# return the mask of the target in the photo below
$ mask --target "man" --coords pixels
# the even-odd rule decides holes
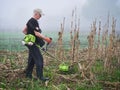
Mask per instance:
[[[24,34],[31,34],[35,36],[36,38],[35,44],[31,45],[27,45],[28,49],[29,49],[28,64],[26,71],[26,77],[31,78],[32,78],[32,72],[34,67],[34,63],[36,66],[36,70],[37,78],[43,81],[49,80],[47,79],[49,78],[44,78],[43,75],[43,56],[42,56],[38,46],[36,45],[40,43],[40,42],[44,42],[41,40],[44,40],[48,43],[52,42],[51,41],[51,39],[47,37],[46,37],[40,33],[42,32],[40,28],[39,27],[38,21],[36,20],[39,20],[42,16],[43,14],[41,9],[35,9],[33,13],[34,13],[33,17],[27,22],[26,26],[23,31]],[[42,46],[41,44],[40,46]]]

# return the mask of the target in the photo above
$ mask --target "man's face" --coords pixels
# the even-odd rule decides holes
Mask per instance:
[[[41,18],[41,15],[38,13],[35,14],[37,20]]]

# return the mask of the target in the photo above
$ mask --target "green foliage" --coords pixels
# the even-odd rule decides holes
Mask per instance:
[[[5,55],[0,55],[0,61],[1,63],[5,63],[6,57]]]
[[[96,77],[98,80],[107,81],[113,82],[120,81],[120,67],[116,65],[119,63],[117,63],[117,59],[118,58],[114,57],[110,60],[112,61],[111,67],[112,66],[115,68],[109,72],[105,70],[104,69],[104,64],[103,60],[97,60],[93,67],[92,66],[92,71],[95,73]]]
[[[76,63],[72,65],[71,65],[69,69],[69,73],[71,74],[75,74],[75,73],[79,72],[78,69],[78,64]]]
[[[104,69],[103,64],[103,60],[98,60],[100,59],[96,60],[96,62],[92,68],[92,71],[95,73],[99,73],[103,71]]]
[[[3,82],[0,83],[0,88],[5,89],[6,88],[6,84]]]
[[[67,90],[66,85],[65,84],[61,84],[57,86],[59,87],[58,88],[61,90]]]

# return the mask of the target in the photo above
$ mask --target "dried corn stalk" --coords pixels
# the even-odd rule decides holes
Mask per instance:
[[[96,58],[100,58],[101,57],[100,54],[100,49],[101,51],[100,47],[100,43],[102,42],[100,42],[101,30],[101,21],[99,21],[99,27],[98,36],[98,40],[96,53]]]
[[[58,33],[59,38],[58,36],[57,47],[58,45],[57,50],[57,57],[61,60],[65,59],[64,58],[64,54],[63,43],[63,34],[64,30],[65,18],[63,19],[63,23],[61,23],[61,31],[59,32]]]
[[[79,58],[79,52],[80,42],[79,37],[80,23],[80,19],[78,19],[78,25],[77,22],[77,12],[75,7],[75,10],[72,11],[72,15],[71,28],[70,37],[71,35],[71,40],[70,44],[71,48],[70,52],[71,56],[71,60],[72,62],[70,63],[77,62]],[[73,28],[73,26],[74,26],[74,27]],[[74,33],[73,34],[73,32],[74,32]]]
[[[91,26],[91,31],[88,37],[87,36],[88,42],[88,59],[90,59],[94,56],[92,56],[93,53],[91,52],[94,52],[94,46],[95,42],[96,30],[96,19]]]
[[[112,67],[113,69],[112,61],[113,63],[112,59],[113,61],[112,57],[116,56],[117,52],[115,51],[117,51],[117,47],[116,43],[117,43],[116,39],[115,30],[116,25],[116,21],[113,17],[112,24],[112,31],[109,37],[109,44],[107,48],[105,60],[104,62],[104,66],[105,70],[107,70],[109,73]]]

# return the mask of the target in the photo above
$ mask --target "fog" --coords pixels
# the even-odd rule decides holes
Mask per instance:
[[[56,31],[60,30],[60,24],[65,16],[66,20],[65,27],[66,31],[70,29],[71,14],[73,9],[76,7],[77,9],[77,13],[79,18],[80,16],[80,26],[82,31],[85,31],[90,30],[90,25],[96,17],[98,22],[99,20],[103,21],[102,25],[104,25],[107,20],[107,16],[108,12],[110,13],[110,17],[114,16],[117,20],[117,30],[120,30],[120,0],[0,0],[0,31],[5,30],[12,30],[21,31],[26,24],[28,20],[32,17],[33,13],[33,9],[38,8],[42,9],[45,15],[43,16],[42,17],[39,21],[40,26],[43,31]]]

